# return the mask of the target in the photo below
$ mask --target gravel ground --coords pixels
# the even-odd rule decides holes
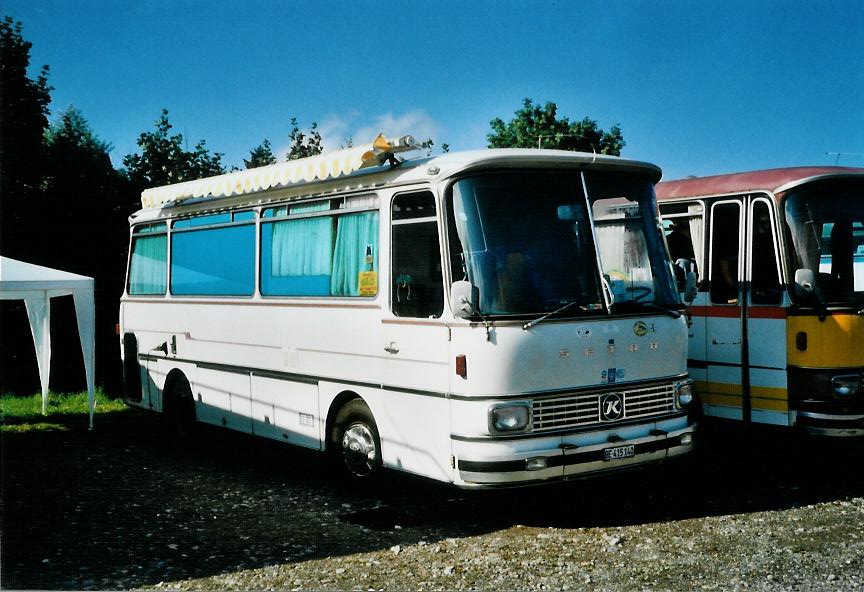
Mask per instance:
[[[0,585],[4,589],[208,589],[629,590],[864,590],[864,443],[817,439],[769,430],[744,431],[726,427],[703,430],[698,452],[682,463],[550,486],[491,492],[467,492],[392,472],[374,483],[358,485],[333,476],[319,454],[216,429],[203,428],[184,438],[163,435],[149,416],[132,410],[103,417],[92,434],[76,419],[62,432],[2,433],[2,537],[0,541]]]

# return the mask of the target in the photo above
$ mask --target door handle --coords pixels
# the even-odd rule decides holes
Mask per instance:
[[[390,342],[389,346],[387,346],[383,349],[387,352],[391,354],[396,354],[400,351],[398,345],[394,342]]]
[[[718,341],[717,338],[712,338],[712,344],[715,345],[739,345],[742,343],[740,339],[735,341],[729,342]]]

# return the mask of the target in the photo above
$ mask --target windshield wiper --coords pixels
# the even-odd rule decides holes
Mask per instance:
[[[625,301],[614,302],[614,306],[623,306],[627,304],[632,304],[642,308],[645,308],[666,314],[672,318],[677,319],[681,317],[682,313],[677,310],[664,306],[659,305],[653,302],[645,302],[637,300],[629,300]]]
[[[527,322],[522,325],[523,330],[527,330],[538,324],[548,318],[565,311],[575,305],[579,304],[579,300],[575,300],[569,302],[554,310],[534,320]],[[583,307],[579,306],[585,310],[591,310],[590,305]]]

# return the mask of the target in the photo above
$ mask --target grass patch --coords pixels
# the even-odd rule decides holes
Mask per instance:
[[[0,396],[0,431],[13,431],[17,432],[47,430],[68,430],[68,420],[80,417],[87,417],[89,413],[88,395],[85,391],[68,394],[48,393],[47,415],[42,415],[42,402],[41,393],[26,396],[4,395]],[[125,411],[129,409],[122,400],[108,397],[102,389],[97,388],[95,392],[95,405],[94,414],[100,415]]]

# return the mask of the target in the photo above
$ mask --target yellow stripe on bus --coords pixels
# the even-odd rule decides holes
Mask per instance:
[[[751,398],[767,399],[787,401],[788,397],[788,392],[786,388],[757,386],[751,384]]]
[[[696,388],[704,404],[711,405],[719,405],[742,408],[743,397],[742,386],[737,384],[697,381]],[[788,412],[788,394],[786,388],[751,386],[751,408],[755,409]]]

